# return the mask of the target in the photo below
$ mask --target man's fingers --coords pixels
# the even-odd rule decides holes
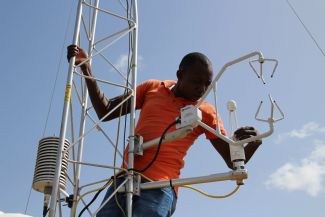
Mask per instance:
[[[69,45],[67,48],[67,56],[68,62],[71,58],[72,57],[77,56],[79,52],[79,50],[77,46],[75,45]]]
[[[243,126],[245,127],[241,127],[236,130],[236,131],[240,131],[251,130],[255,130],[255,128],[251,126]]]
[[[238,130],[234,133],[236,137],[240,137],[244,135],[250,135],[255,136],[257,135],[257,131],[255,130]]]
[[[248,126],[244,126],[246,127],[242,127],[238,129],[234,132],[234,134],[237,140],[241,140],[249,138],[253,136],[259,135],[258,134],[254,127]]]
[[[236,136],[236,139],[238,140],[242,140],[252,137],[249,135],[242,135],[240,136]]]
[[[73,45],[70,45],[66,48],[69,50],[78,50],[78,46],[71,44]]]

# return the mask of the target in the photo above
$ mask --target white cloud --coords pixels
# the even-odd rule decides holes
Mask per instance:
[[[120,72],[125,73],[127,72],[128,66],[128,55],[126,54],[122,54],[124,55],[120,55],[120,56],[116,62],[115,61],[114,65]],[[144,59],[140,56],[138,56],[138,69],[142,64],[142,59]]]
[[[115,64],[114,64],[117,69],[122,72],[126,72],[128,64],[128,55],[124,55],[126,54],[122,55],[121,55]]]
[[[310,155],[303,159],[297,164],[291,163],[287,163],[282,166],[269,176],[269,180],[265,184],[270,188],[276,188],[289,191],[304,191],[311,196],[315,197],[319,195],[320,193],[325,192],[324,180],[325,178],[325,142],[319,141],[315,141],[315,148]]]
[[[278,138],[276,139],[276,143],[280,143],[284,140],[288,138],[296,138],[301,139],[312,136],[313,135],[316,133],[324,133],[325,131],[325,127],[320,126],[318,123],[314,122],[308,122],[308,123],[302,126],[301,129],[295,129],[289,132],[278,135]]]

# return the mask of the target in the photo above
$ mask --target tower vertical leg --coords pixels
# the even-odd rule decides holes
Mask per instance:
[[[85,85],[83,91],[84,93],[82,101],[82,108],[80,121],[79,138],[81,138],[79,142],[78,149],[77,161],[80,162],[82,161],[83,150],[84,138],[82,135],[84,134],[85,130],[86,119],[87,113],[88,91],[86,86]],[[99,6],[99,0],[95,0],[95,8],[91,10],[93,10],[92,22],[90,32],[90,36],[88,46],[88,55],[90,56],[93,52],[93,48],[94,44],[95,36],[97,21],[98,10],[97,9]],[[77,209],[76,204],[79,194],[79,187],[81,168],[81,164],[77,164],[76,168],[75,181],[73,193],[73,205],[71,211],[71,217],[74,217]],[[89,61],[90,67],[92,63],[92,58]]]
[[[132,61],[131,65],[132,69],[132,77],[131,83],[133,91],[134,90],[136,89],[137,73],[137,65],[138,33],[138,21],[137,4],[137,0],[132,0],[132,4],[133,8],[131,9],[131,13],[134,20],[135,26],[135,27],[132,32],[132,44],[133,42],[132,51]],[[135,132],[134,134],[135,124],[135,117],[136,95],[136,91],[134,91],[131,99],[131,103],[130,124],[130,138],[128,158],[128,169],[133,169],[134,167],[134,140]],[[134,178],[132,170],[129,170],[127,188],[127,194],[126,203],[127,215],[128,217],[132,217],[132,210],[133,188],[133,178]]]
[[[59,198],[58,197],[59,182],[61,171],[62,154],[66,135],[67,124],[68,120],[69,104],[71,94],[71,90],[73,78],[73,68],[75,60],[75,58],[71,58],[69,66],[65,94],[63,110],[61,123],[60,134],[59,147],[56,162],[56,167],[55,176],[53,180],[53,184],[50,203],[49,210],[49,217],[54,217],[55,215],[57,202]],[[80,27],[82,10],[82,0],[79,0],[76,18],[76,22],[74,32],[73,40],[72,44],[77,44],[78,42],[78,36],[80,31]]]

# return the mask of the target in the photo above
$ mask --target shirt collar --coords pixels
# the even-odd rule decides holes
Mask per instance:
[[[162,81],[161,84],[166,91],[179,102],[185,105],[195,105],[199,102],[197,101],[193,102],[180,97],[175,97],[174,92],[173,94],[172,89],[176,84],[177,82],[174,80],[164,80],[166,81]]]

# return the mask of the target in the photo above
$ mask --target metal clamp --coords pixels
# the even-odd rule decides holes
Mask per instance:
[[[135,154],[140,155],[142,156],[143,154],[143,146],[142,148],[143,141],[143,137],[139,135],[135,135],[134,138],[134,148]]]

